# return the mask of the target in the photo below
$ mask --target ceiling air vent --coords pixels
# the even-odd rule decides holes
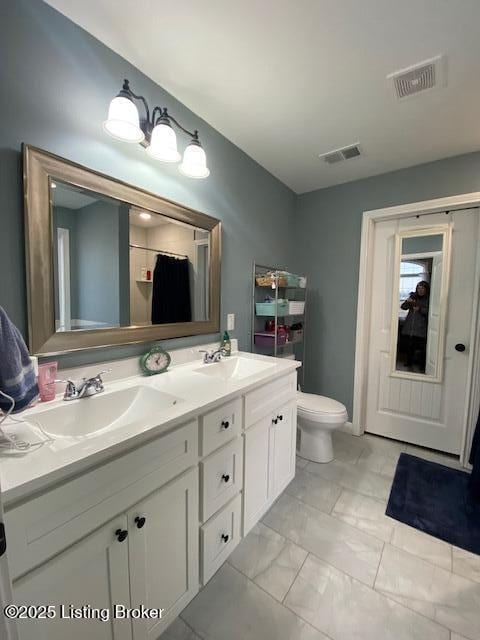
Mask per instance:
[[[360,156],[361,152],[359,147],[359,143],[355,143],[354,145],[351,145],[322,154],[319,154],[319,157],[329,164],[334,164],[346,160]]]
[[[423,91],[438,88],[445,86],[445,60],[444,56],[439,55],[431,59],[426,60],[410,67],[395,72],[387,76],[387,80],[392,83],[396,98],[399,100],[416,95]]]

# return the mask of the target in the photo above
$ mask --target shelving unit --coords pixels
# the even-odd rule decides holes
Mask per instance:
[[[306,316],[307,306],[307,287],[293,286],[281,286],[285,270],[277,267],[262,265],[254,262],[253,266],[252,297],[252,317],[251,352],[278,357],[289,357],[301,361],[303,365],[298,369],[299,382],[303,387],[304,377],[304,368]],[[303,330],[301,335],[292,340],[287,339],[284,344],[280,338],[278,331],[266,331],[266,321],[273,322],[276,329],[284,324],[288,329],[292,324],[301,323]],[[285,311],[281,306],[279,311],[278,301],[283,299],[305,303],[303,313],[299,314],[291,314]],[[257,315],[257,303],[262,303],[268,295],[272,300],[272,313],[268,315]],[[267,286],[261,286],[257,284],[257,276],[268,276],[271,283]],[[258,336],[268,335],[271,340],[271,344],[265,345],[258,345]],[[295,279],[304,277],[296,274],[290,274]],[[257,335],[257,344],[255,340]]]

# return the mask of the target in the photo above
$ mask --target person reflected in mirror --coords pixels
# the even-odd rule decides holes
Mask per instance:
[[[409,298],[401,304],[401,309],[408,311],[408,313],[402,328],[402,336],[404,336],[405,348],[405,366],[413,371],[417,367],[419,373],[425,373],[426,357],[426,349],[428,325],[429,300],[430,288],[429,283],[423,280],[417,284],[415,292],[410,292]]]

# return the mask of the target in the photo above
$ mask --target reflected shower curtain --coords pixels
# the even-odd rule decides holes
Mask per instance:
[[[159,324],[185,322],[191,322],[191,300],[190,293],[189,260],[177,258],[162,254],[158,254],[153,276],[152,314],[151,319],[153,324]]]

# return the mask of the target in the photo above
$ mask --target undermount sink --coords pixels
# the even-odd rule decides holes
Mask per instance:
[[[260,361],[260,360],[238,357],[229,357],[217,363],[204,364],[194,372],[226,381],[233,380],[240,380],[256,374],[274,366],[274,363]]]
[[[133,386],[121,390],[103,393],[83,399],[63,403],[60,405],[35,414],[32,423],[39,425],[46,434],[55,438],[78,438],[91,437],[104,431],[119,428],[140,421],[146,422],[183,400],[174,396],[146,386]]]

